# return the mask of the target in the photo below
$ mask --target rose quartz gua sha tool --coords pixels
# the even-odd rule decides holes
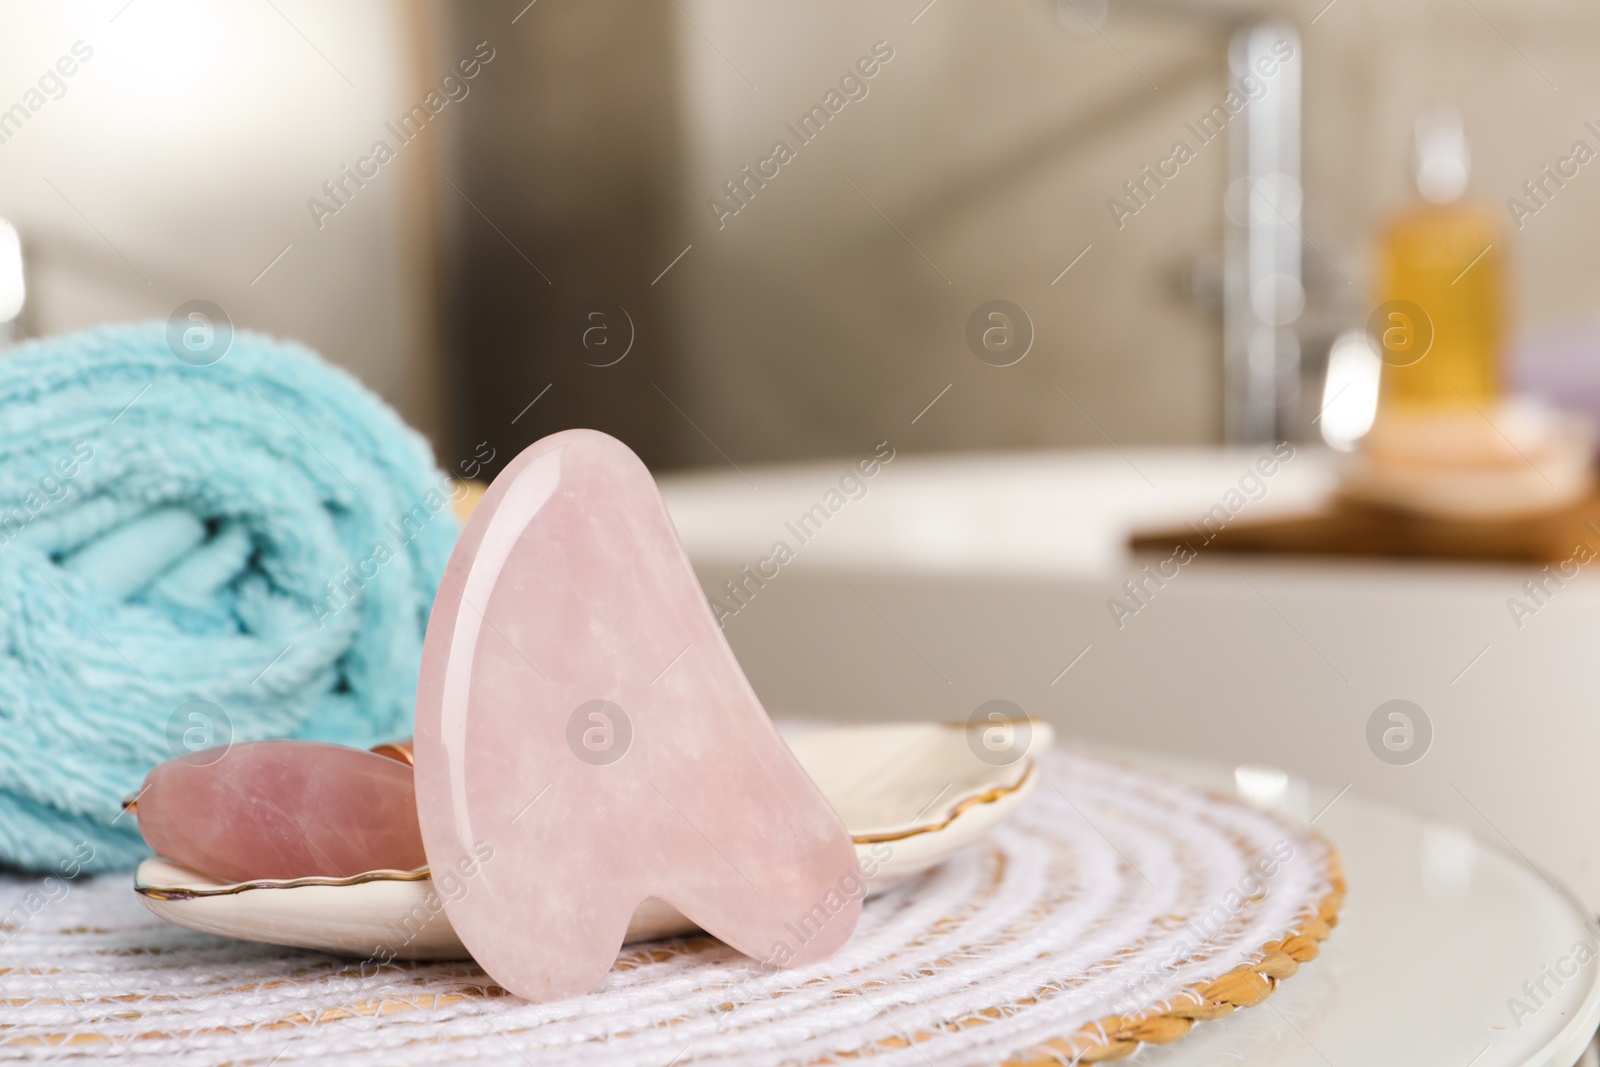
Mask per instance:
[[[432,871],[460,870],[465,890],[443,906],[467,949],[494,980],[523,999],[542,1001],[588,992],[611,969],[636,906],[651,896],[671,904],[697,925],[772,969],[824,959],[849,939],[859,915],[862,883],[852,842],[840,819],[782,740],[756,697],[717,625],[650,474],[625,444],[594,430],[569,430],[544,438],[516,457],[492,484],[465,528],[440,586],[426,635],[416,711],[415,754],[417,805],[425,852]]]

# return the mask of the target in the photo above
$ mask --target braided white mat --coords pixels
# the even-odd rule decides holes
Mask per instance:
[[[1133,1015],[1261,957],[1261,947],[1299,928],[1333,887],[1335,858],[1320,837],[1231,800],[1200,793],[1131,769],[1056,750],[1041,759],[1041,788],[1011,823],[941,866],[867,903],[855,938],[833,960],[809,969],[764,975],[746,958],[705,937],[628,946],[598,992],[568,1001],[534,1006],[507,996],[469,962],[392,964],[362,975],[353,961],[208,936],[167,925],[141,907],[125,874],[55,884],[48,893],[35,879],[0,878],[0,1030],[0,1057],[117,1058],[174,1064],[335,1062],[385,1064],[486,1060],[546,1064],[797,1063],[853,1054],[887,1065],[982,1064],[1064,1057],[1041,1047],[1111,1014]],[[1250,877],[1249,868],[1273,853],[1292,856],[1268,877]]]

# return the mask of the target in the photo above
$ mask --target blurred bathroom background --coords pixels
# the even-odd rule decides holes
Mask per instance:
[[[1555,0],[1313,0],[1245,5],[1204,0],[833,0],[802,5],[703,0],[509,0],[503,3],[126,0],[46,6],[7,0],[0,8],[0,212],[21,234],[29,295],[18,332],[40,335],[109,319],[163,318],[189,299],[213,300],[238,324],[301,339],[359,375],[433,438],[445,461],[490,439],[500,460],[556,428],[591,424],[622,436],[659,470],[854,454],[891,435],[902,452],[1221,442],[1224,435],[1223,255],[1232,130],[1207,144],[1187,132],[1237,87],[1227,50],[1239,27],[1276,16],[1292,27],[1300,89],[1301,187],[1274,200],[1294,226],[1303,286],[1285,317],[1300,361],[1283,382],[1281,433],[1313,439],[1328,343],[1371,311],[1376,228],[1411,197],[1412,123],[1430,105],[1458,108],[1473,152],[1469,195],[1497,210],[1588,134],[1599,83],[1600,8]],[[1580,172],[1519,230],[1506,213],[1513,338],[1521,348],[1584,331],[1600,276],[1600,181]],[[966,336],[975,308],[997,298],[1023,309],[1034,335],[1025,360],[1003,369],[975,358]],[[1182,138],[1196,151],[1129,216],[1107,206]],[[845,101],[805,143],[789,131],[833,90]],[[93,53],[68,76],[47,77],[80,41]],[[792,161],[767,163],[779,138],[795,149]]]
[[[719,597],[853,463],[884,445],[903,458],[724,629],[753,685],[775,715],[960,720],[996,697],[1052,719],[1064,736],[1267,766],[1409,805],[1517,849],[1600,906],[1600,834],[1592,824],[1600,590],[1581,580],[1528,622],[1516,599],[1573,541],[1510,553],[1492,537],[1464,552],[1452,519],[1390,518],[1405,552],[1367,557],[1212,549],[1133,624],[1115,611],[1133,580],[1166,558],[1129,537],[1212,514],[1277,436],[1303,445],[1248,521],[1327,505],[1344,458],[1316,445],[1371,422],[1379,358],[1360,339],[1379,302],[1383,225],[1416,206],[1413,138],[1422,114],[1458,114],[1472,161],[1466,192],[1500,227],[1492,249],[1467,248],[1443,278],[1452,323],[1472,319],[1471,286],[1506,281],[1506,376],[1600,413],[1600,67],[1600,8],[1570,0],[812,0],[806,4],[710,0],[95,0],[47,5],[0,0],[0,214],[19,234],[27,297],[10,325],[18,257],[0,226],[0,342],[103,322],[167,318],[189,301],[211,301],[237,325],[301,340],[362,378],[431,439],[445,468],[493,455],[481,478],[549,432],[589,425],[622,437],[656,470],[705,589]],[[1587,437],[1566,480],[1479,410],[1469,440],[1540,493],[1595,521]],[[1428,710],[1437,732],[1400,766],[1367,733],[1374,714],[1398,698]],[[1328,387],[1329,350],[1362,373]]]

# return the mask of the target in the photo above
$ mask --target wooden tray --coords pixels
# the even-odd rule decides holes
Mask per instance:
[[[1195,524],[1135,533],[1130,542],[1134,550],[1169,552],[1182,543],[1197,552],[1235,552],[1549,563],[1600,551],[1600,496],[1590,496],[1568,507],[1534,515],[1495,519],[1465,519],[1428,516],[1374,506],[1336,497],[1318,511],[1269,519],[1232,521],[1218,531]]]

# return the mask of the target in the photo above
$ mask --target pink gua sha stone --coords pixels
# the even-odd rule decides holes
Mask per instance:
[[[667,902],[703,929],[771,969],[823,960],[849,939],[859,915],[862,884],[852,841],[839,818],[774,728],[727,645],[647,468],[625,445],[601,432],[579,429],[547,436],[517,456],[487,490],[458,542],[433,607],[423,652],[415,731],[416,788],[423,841],[431,869],[473,871],[460,898],[443,901],[448,918],[469,952],[495,981],[522,999],[545,1001],[591,991],[612,966],[637,905],[651,896]]]
[[[148,773],[135,808],[141,835],[156,853],[208,876],[231,882],[309,877],[346,877],[375,870],[412,870],[425,864],[417,818],[412,769],[399,761],[362,750],[311,741],[281,740],[241,743],[224,750],[210,749],[166,761]]]

